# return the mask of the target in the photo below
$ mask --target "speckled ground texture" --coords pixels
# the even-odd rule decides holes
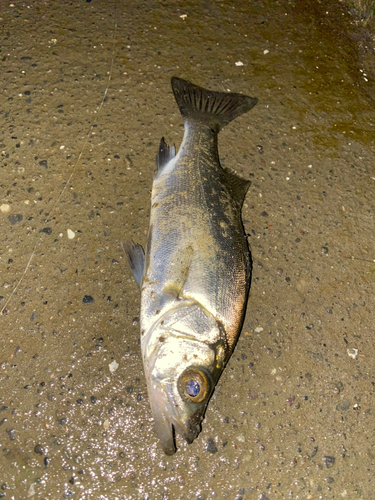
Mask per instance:
[[[0,499],[154,500],[255,499],[372,499],[375,486],[374,329],[375,242],[374,231],[374,57],[372,33],[354,21],[343,4],[311,1],[196,2],[84,1],[59,2],[27,0],[1,3],[0,200],[1,239],[0,246],[0,436]],[[173,74],[214,90],[242,92],[259,98],[258,106],[232,123],[218,136],[222,164],[253,180],[242,213],[252,252],[253,268],[251,290],[242,334],[209,404],[201,434],[190,447],[177,438],[178,452],[170,458],[163,455],[154,429],[142,367],[139,339],[139,292],[127,266],[120,244],[126,238],[145,244],[156,153],[161,136],[179,146],[184,127],[169,84]]]

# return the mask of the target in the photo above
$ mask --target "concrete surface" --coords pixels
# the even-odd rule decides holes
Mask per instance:
[[[0,246],[0,423],[0,499],[152,500],[165,499],[373,499],[375,486],[374,329],[375,240],[374,235],[374,55],[372,34],[355,24],[342,3],[309,1],[195,2],[85,1],[57,2],[28,0],[1,3],[0,200],[1,241]],[[139,348],[139,292],[125,262],[119,242],[126,237],[145,244],[155,157],[161,136],[179,145],[184,127],[171,91],[170,79],[174,74],[215,90],[231,90],[259,97],[259,105],[226,128],[218,137],[222,164],[253,180],[242,213],[253,256],[252,284],[243,332],[211,400],[200,435],[190,447],[178,439],[178,452],[168,459],[160,450],[149,407]]]

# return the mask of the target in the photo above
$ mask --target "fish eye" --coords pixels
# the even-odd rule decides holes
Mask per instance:
[[[183,372],[179,378],[178,383],[178,389],[182,398],[190,402],[196,403],[200,403],[207,397],[210,392],[210,384],[209,380],[207,376],[202,370],[195,368],[189,368]]]

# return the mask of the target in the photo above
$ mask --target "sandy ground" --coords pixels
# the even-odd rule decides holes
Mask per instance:
[[[0,499],[154,500],[163,499],[372,499],[375,486],[374,327],[375,242],[374,233],[374,86],[371,74],[375,56],[359,26],[354,26],[342,4],[309,1],[195,2],[60,1],[1,2],[0,201],[1,240],[0,247],[0,431]],[[253,181],[242,212],[253,260],[252,284],[243,332],[208,407],[201,434],[190,447],[178,439],[178,452],[167,458],[160,449],[151,415],[142,368],[139,340],[139,292],[125,261],[119,242],[126,238],[145,243],[156,152],[161,136],[179,145],[184,127],[171,91],[170,79],[174,74],[215,90],[232,90],[260,98],[257,106],[219,133],[221,163]]]

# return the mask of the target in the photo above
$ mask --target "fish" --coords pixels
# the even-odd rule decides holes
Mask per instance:
[[[251,257],[241,217],[242,207],[250,182],[221,166],[218,151],[218,133],[227,124],[255,106],[259,99],[236,93],[210,91],[178,77],[173,77],[171,83],[173,92],[184,122],[184,136],[178,152],[162,138],[156,158],[157,171],[152,184],[150,223],[145,251],[140,244],[124,241],[122,245],[133,275],[141,290],[141,304],[140,321],[142,358],[152,413],[158,437],[166,456],[176,453],[176,433],[190,444],[199,435],[206,408],[219,378],[235,346],[243,324],[251,277]]]

